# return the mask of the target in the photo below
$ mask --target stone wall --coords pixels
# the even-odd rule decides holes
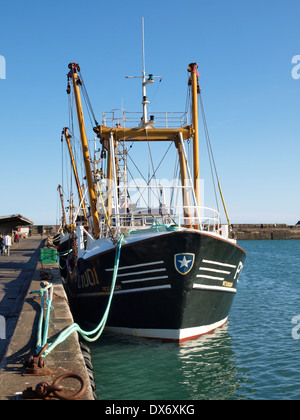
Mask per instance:
[[[235,233],[238,240],[268,240],[291,239],[300,239],[300,225],[273,224],[234,224],[233,229]]]

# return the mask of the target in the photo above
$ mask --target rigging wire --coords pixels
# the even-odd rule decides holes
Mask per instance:
[[[189,112],[191,108],[191,91],[190,87],[187,82],[187,89],[186,98],[185,113],[188,114],[189,114]],[[189,81],[189,76],[188,79]]]
[[[143,200],[146,208],[147,206],[148,208],[145,198],[144,199],[143,195],[145,188],[142,187],[139,187],[136,182],[135,179],[132,174],[129,168],[129,166],[127,169],[130,176],[131,176],[132,180],[134,183],[137,190],[138,190],[139,196],[136,200],[136,202],[137,204],[139,200]],[[142,174],[141,175],[145,181],[145,183],[147,183]],[[143,190],[141,189],[143,188]]]
[[[90,107],[88,102],[89,100],[87,94],[86,89],[85,90],[83,87],[82,92],[87,111],[90,122],[92,127],[93,127],[92,115]]]
[[[173,144],[171,141],[170,144],[167,149],[165,153],[160,161],[158,165],[154,171],[152,177],[150,179],[150,183],[152,179],[156,174],[156,173],[164,160],[166,156],[171,148]]]
[[[172,141],[168,146],[162,158],[155,169],[150,146],[148,136],[147,139],[149,155],[150,162],[148,162],[149,167],[151,162],[153,172],[151,176],[150,175],[150,168],[148,168],[148,182],[145,177],[132,158],[127,149],[127,155],[134,166],[145,182],[147,186],[150,186],[151,180],[154,178],[156,185],[155,184],[157,192],[158,191],[158,187],[156,177],[155,179],[156,174],[166,157],[172,146]],[[151,190],[154,196],[158,201],[159,205],[162,205],[159,195],[156,191],[151,189],[150,188],[149,191]],[[129,149],[133,146],[131,145]]]
[[[200,105],[202,118],[207,148],[210,166],[211,175],[212,179],[216,204],[219,213],[219,207],[215,183],[215,178],[213,170],[214,165],[215,173],[218,180],[215,163],[213,157],[212,149],[206,121],[203,103],[202,99],[200,86],[199,85],[198,106],[200,102]],[[190,120],[192,120],[191,116],[192,114],[192,103],[191,88],[189,82],[190,76],[188,72],[187,74],[188,80],[187,87],[186,102],[186,106],[185,110],[190,116]],[[188,147],[188,160],[191,161],[191,147]]]
[[[75,163],[77,170],[80,169],[78,176],[81,181],[80,184],[85,184],[84,179],[85,178],[84,163],[80,157],[82,154],[82,145],[80,139],[75,135],[74,122],[74,105],[75,101],[74,92],[73,90],[72,93],[69,97],[68,105],[69,107],[69,127],[71,127],[70,131],[72,143],[72,149]],[[93,126],[91,115],[95,117],[84,83],[82,82],[83,89],[82,89],[84,101],[86,106],[91,124]],[[73,173],[71,168],[70,180],[71,178],[71,184],[72,186]],[[80,73],[80,77],[82,81],[82,75]],[[71,196],[74,194],[71,190]],[[89,152],[90,154],[90,147]]]
[[[81,73],[79,70],[79,75],[82,82],[82,91],[86,101],[91,113],[94,120],[95,125],[98,126],[98,123],[96,119],[95,114],[93,110],[93,108],[91,104],[87,90]]]
[[[162,80],[162,76],[159,81],[153,94],[152,98],[149,99],[150,104],[149,107],[149,113],[150,111],[150,107],[151,109],[150,105],[152,105],[154,101],[154,99],[158,91],[158,90],[160,87]]]
[[[199,88],[199,97],[198,101],[200,105],[203,124],[208,154],[209,158],[210,168],[212,179],[214,192],[216,203],[217,209],[220,215],[219,207],[217,191],[215,183],[215,179],[217,180],[220,195],[227,220],[229,226],[230,224],[229,217],[227,211],[220,183],[217,169],[215,161],[211,143],[207,124],[201,92],[200,86]],[[186,113],[188,108],[188,104],[190,104],[190,112],[192,107],[191,100],[191,91],[188,87],[186,102]]]
[[[62,185],[64,185],[64,143],[65,142],[61,141],[61,155],[62,165],[61,169],[62,173],[61,172]]]
[[[177,182],[177,178],[179,175],[179,156],[177,156],[177,159],[175,161],[175,165],[173,177],[173,183],[171,191],[170,200],[170,209],[172,206],[174,196],[175,186],[175,185]]]
[[[221,186],[219,179],[218,172],[217,170],[213,152],[209,134],[205,115],[203,103],[201,95],[201,90],[199,96],[203,122],[204,126],[205,133],[210,156],[212,161],[219,190],[223,206],[227,221],[229,227],[231,225],[230,222],[222,191]],[[214,187],[215,189],[215,184]]]
[[[155,171],[152,154],[150,146],[150,142],[148,137],[148,133],[146,129],[147,144],[148,144],[149,157],[151,162],[153,172],[151,177],[150,179],[150,174],[149,172],[148,179],[148,185],[149,187],[151,182],[154,178],[156,190],[158,193],[157,195],[154,190],[153,192],[151,187],[149,190],[149,193],[152,192],[154,196],[158,199],[159,206],[162,206],[163,202],[162,204],[159,194],[159,190],[157,183],[157,178],[155,178],[156,173],[159,167],[164,159],[172,144],[171,142],[167,150],[167,151],[160,162],[156,170]]]
[[[218,177],[218,175],[214,159],[214,157],[211,144],[205,115],[203,103],[201,93],[201,89],[199,96],[198,94],[200,106],[204,129],[208,154],[212,179],[215,198],[218,212],[220,213],[219,208],[218,198],[216,189],[215,180],[216,175],[216,179],[218,183],[219,182]],[[215,171],[215,175],[214,177],[213,169],[213,167]]]

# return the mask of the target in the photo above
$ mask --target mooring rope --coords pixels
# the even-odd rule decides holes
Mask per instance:
[[[121,249],[124,239],[124,235],[122,234],[116,244],[116,249],[112,283],[107,306],[103,316],[97,327],[93,330],[88,332],[83,330],[77,323],[73,323],[59,334],[57,338],[53,341],[43,353],[42,357],[46,357],[56,346],[63,342],[74,332],[78,332],[86,341],[93,342],[97,340],[101,335],[104,329],[109,313],[118,273]],[[53,288],[53,284],[45,283],[41,289],[30,292],[30,294],[37,293],[41,296],[41,311],[37,336],[37,347],[36,352],[39,353],[42,348],[47,344],[50,318],[50,309],[52,308]],[[42,330],[45,302],[45,296],[46,298],[47,309],[43,337],[42,339]]]
[[[38,293],[41,297],[41,311],[39,319],[37,337],[37,342],[36,347],[37,353],[46,345],[47,341],[49,324],[51,305],[53,297],[53,285],[46,282],[41,282],[45,286],[39,290],[28,292],[31,294]],[[45,302],[47,305],[46,319],[45,321],[43,338],[42,339],[43,321],[44,316]]]

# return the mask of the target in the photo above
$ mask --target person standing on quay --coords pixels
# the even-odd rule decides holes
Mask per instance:
[[[2,236],[0,238],[0,245],[1,257],[3,255],[4,245],[4,240]]]
[[[8,257],[10,254],[10,248],[12,244],[11,242],[11,238],[7,233],[6,236],[4,238],[4,242],[6,254]]]

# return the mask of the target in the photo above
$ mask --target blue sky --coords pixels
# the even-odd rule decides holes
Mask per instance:
[[[127,80],[123,76],[140,74],[142,65],[141,46],[141,18],[145,17],[146,72],[164,76],[151,107],[153,111],[184,111],[186,98],[187,64],[195,61],[199,64],[200,82],[209,130],[224,194],[232,223],[295,223],[300,219],[299,162],[300,81],[292,78],[292,57],[300,53],[300,0],[254,0],[250,1],[192,0],[188,2],[163,0],[143,1],[132,0],[107,2],[92,0],[68,2],[64,0],[40,1],[13,1],[1,3],[0,26],[0,54],[6,59],[6,80],[0,80],[0,142],[1,148],[0,215],[19,213],[39,224],[55,224],[58,210],[57,187],[62,177],[62,162],[60,136],[62,128],[68,124],[68,101],[66,93],[66,77],[68,62],[79,62],[95,113],[101,122],[101,112],[124,106],[127,110],[140,110],[140,86],[137,81]],[[152,85],[147,93],[150,98],[155,89]],[[91,127],[87,125],[89,138],[93,138]]]

